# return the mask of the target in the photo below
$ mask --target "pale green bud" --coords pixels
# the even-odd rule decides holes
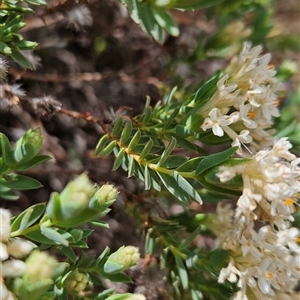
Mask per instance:
[[[25,273],[26,269],[26,265],[23,261],[17,260],[6,260],[6,261],[2,263],[1,270],[0,269],[1,277],[5,278],[6,277],[19,277],[23,275]]]
[[[113,185],[109,184],[105,184],[96,192],[89,205],[90,208],[97,209],[104,211],[108,206],[112,205],[115,201],[119,192],[118,191]]]
[[[38,281],[40,281],[44,279],[52,279],[56,271],[56,269],[58,265],[58,263],[55,258],[54,258],[45,252],[41,252],[37,250],[34,250],[27,259],[26,262],[27,267],[27,271],[24,275],[29,282],[34,283]]]
[[[77,294],[85,289],[87,285],[88,281],[88,277],[83,273],[81,273],[77,271],[77,270],[68,275],[68,276],[65,281],[64,285],[67,290],[70,294]]]
[[[140,257],[139,249],[137,247],[131,246],[123,246],[120,248],[115,252],[110,255],[107,261],[104,266],[104,268],[105,272],[110,273],[114,273],[126,270],[135,265],[139,261]]]

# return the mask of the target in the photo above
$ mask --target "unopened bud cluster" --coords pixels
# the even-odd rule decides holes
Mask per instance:
[[[11,215],[9,211],[4,209],[0,208],[0,265],[0,299],[15,299],[12,293],[7,288],[5,284],[5,279],[13,277],[19,277],[23,276],[27,269],[26,264],[22,260],[16,259],[24,257],[30,253],[33,248],[33,244],[27,241],[20,239],[16,239],[10,240],[10,234],[11,230],[10,223],[10,219]]]

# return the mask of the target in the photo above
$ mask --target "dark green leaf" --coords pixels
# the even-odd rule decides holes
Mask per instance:
[[[118,137],[120,134],[122,130],[123,126],[123,121],[122,117],[118,117],[118,118],[115,123],[112,129],[112,136],[114,137]]]
[[[219,4],[225,0],[172,0],[172,8],[188,10],[192,10],[196,9],[205,8]]]
[[[141,160],[142,159],[146,157],[150,152],[153,146],[153,139],[152,141],[151,137],[143,149],[140,155]]]
[[[4,178],[2,180],[0,177],[0,184],[9,188],[19,190],[23,190],[36,189],[42,187],[41,183],[34,179],[23,175],[7,175],[2,177]]]
[[[120,145],[121,143],[122,145],[126,143],[130,137],[132,133],[132,124],[131,120],[128,120],[125,125],[121,135],[120,141]]]
[[[179,277],[181,281],[181,283],[184,289],[187,289],[189,284],[189,281],[188,274],[182,260],[180,256],[176,255],[174,255],[177,268],[178,269]]]
[[[158,167],[162,165],[167,159],[168,158],[175,147],[176,145],[176,139],[173,137],[172,137],[170,142],[162,154],[160,159],[157,164]]]
[[[46,155],[39,155],[41,156],[37,156],[25,163],[23,163],[17,164],[16,169],[16,170],[23,171],[34,167],[45,162],[49,161],[51,158],[50,156]]]
[[[161,166],[164,168],[171,169],[178,167],[188,161],[188,158],[183,156],[171,155],[170,155]]]
[[[177,183],[173,177],[167,174],[162,173],[158,173],[158,175],[166,188],[167,188],[169,192],[173,195],[179,200],[185,203],[185,204],[189,204],[190,202],[190,198],[188,194],[182,189],[179,187]]]
[[[115,141],[113,141],[105,147],[100,153],[100,155],[104,157],[110,155],[112,151],[113,151],[117,144],[117,142]]]
[[[189,235],[186,239],[182,241],[178,247],[179,250],[184,250],[198,235],[201,231],[201,227],[200,226]]]
[[[155,6],[151,6],[152,14],[153,12],[154,17],[159,25],[167,31],[170,35],[174,36],[178,36],[180,32],[173,19],[164,9]]]
[[[112,168],[113,171],[117,170],[121,165],[123,161],[125,154],[125,150],[122,148],[117,155]]]
[[[32,67],[30,63],[28,61],[23,54],[21,54],[19,50],[13,49],[12,50],[12,51],[10,55],[11,58],[16,62],[23,67],[27,69],[32,69]]]
[[[144,113],[143,112],[142,125],[145,126],[146,126],[150,120],[152,115],[152,107],[148,106],[147,108],[146,106]]]
[[[76,261],[76,256],[72,248],[71,247],[67,247],[63,246],[59,249],[72,263],[75,263]]]
[[[178,114],[178,113],[180,109],[181,108],[177,108],[177,110],[176,108],[170,116],[169,115],[166,121],[164,123],[163,129],[166,129],[164,130],[168,129],[172,122]],[[173,130],[173,125],[172,128]]]
[[[9,141],[7,137],[2,133],[0,133],[0,140],[1,150],[3,157],[4,160],[6,164],[10,167],[14,167],[16,163],[15,159],[14,158],[13,152],[11,149]]]
[[[182,176],[176,171],[174,171],[173,174],[173,176],[179,187],[187,193],[194,199],[199,203],[202,204],[202,200],[199,194],[198,193],[190,183]]]
[[[196,170],[196,176],[200,175],[202,173],[206,170],[212,167],[220,164],[224,162],[229,158],[236,152],[237,148],[238,147],[233,147],[221,152],[209,155],[209,156],[204,157],[198,165],[198,166]]]
[[[139,142],[141,137],[141,132],[138,130],[133,137],[130,142],[128,146],[128,151],[132,151],[136,146]]]

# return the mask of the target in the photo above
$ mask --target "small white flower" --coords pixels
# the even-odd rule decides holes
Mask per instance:
[[[220,136],[220,137],[224,135],[224,130],[223,132],[222,126],[226,126],[232,123],[232,121],[229,116],[224,115],[220,114],[220,110],[217,108],[213,108],[209,114],[209,117],[205,119],[205,120],[201,128],[205,131],[208,129],[212,128],[214,135]]]

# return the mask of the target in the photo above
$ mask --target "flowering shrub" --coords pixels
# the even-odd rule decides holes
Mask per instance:
[[[191,87],[192,92],[184,88],[168,88],[164,99],[152,107],[148,96],[143,113],[130,117],[121,112],[107,114],[111,118],[66,109],[62,103],[51,96],[31,97],[17,84],[11,83],[7,75],[8,61],[0,56],[0,111],[7,111],[18,106],[25,108],[37,118],[51,119],[57,115],[64,115],[101,127],[102,135],[94,150],[94,156],[101,157],[113,156],[113,172],[122,167],[130,177],[137,177],[136,186],[143,182],[145,191],[137,191],[133,197],[142,199],[138,205],[137,222],[144,234],[143,249],[129,245],[120,246],[113,252],[107,247],[96,257],[76,250],[88,248],[88,240],[93,230],[89,227],[96,226],[110,230],[105,218],[118,201],[119,190],[113,184],[107,183],[100,186],[91,182],[86,171],[72,180],[59,192],[53,192],[47,201],[34,204],[15,216],[7,209],[0,208],[0,250],[1,264],[0,299],[96,299],[147,299],[137,288],[121,293],[112,288],[107,288],[106,282],[132,283],[130,271],[149,269],[155,265],[163,270],[164,295],[176,299],[227,299],[240,300],[299,299],[298,287],[300,272],[300,231],[297,225],[300,185],[300,160],[297,156],[299,127],[295,126],[279,132],[280,126],[274,120],[280,116],[279,102],[284,96],[284,86],[271,63],[271,54],[264,54],[262,45],[251,45],[266,37],[270,28],[265,17],[262,22],[258,16],[268,16],[267,8],[258,1],[228,3],[224,1],[189,0],[149,1],[122,0],[123,7],[146,34],[162,44],[168,35],[177,37],[181,34],[172,14],[173,10],[190,10],[206,8],[209,14],[214,15],[224,11],[223,29],[207,38],[192,56],[208,60],[212,56],[228,59],[227,66],[211,75],[208,79]],[[15,142],[11,142],[5,134],[0,131],[0,198],[7,201],[18,200],[21,191],[42,188],[40,182],[23,173],[50,160],[49,155],[42,155],[44,139],[43,130],[38,127],[29,130]],[[46,5],[43,1],[20,1],[0,0],[0,53],[27,69],[36,64],[22,51],[35,48],[36,42],[24,41],[20,30],[27,25],[22,21],[25,14],[32,12],[30,5]],[[77,30],[92,24],[92,14],[87,5],[81,4],[64,11],[63,22]],[[238,19],[249,10],[258,12],[251,29]],[[180,207],[179,212],[172,213],[150,205],[151,201]],[[193,208],[208,203],[216,209],[214,213],[204,210],[200,214]],[[282,79],[295,71],[287,64],[281,72]],[[235,33],[230,38],[223,35],[231,32]]]

